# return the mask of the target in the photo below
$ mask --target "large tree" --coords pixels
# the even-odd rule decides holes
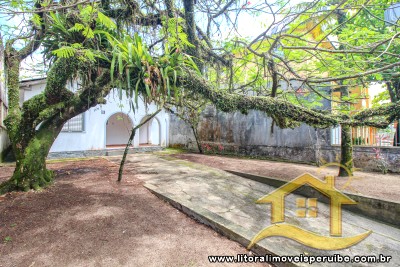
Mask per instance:
[[[347,114],[334,114],[304,104],[304,100],[294,100],[289,91],[283,92],[279,87],[279,79],[288,82],[295,80],[305,84],[321,97],[327,97],[317,89],[318,85],[341,81],[349,83],[367,75],[395,69],[400,63],[396,62],[359,72],[341,73],[327,77],[314,67],[316,58],[324,63],[324,58],[315,54],[329,54],[368,53],[375,55],[385,52],[384,47],[391,39],[374,41],[369,44],[337,51],[319,46],[325,39],[310,40],[304,38],[313,31],[297,31],[305,23],[291,24],[292,32],[280,31],[270,34],[270,30],[275,26],[280,27],[279,18],[285,17],[284,27],[311,12],[316,5],[322,5],[324,1],[314,1],[293,14],[282,9],[280,5],[266,2],[251,8],[251,3],[243,4],[237,1],[201,1],[187,0],[181,1],[163,0],[156,1],[112,0],[93,1],[85,0],[66,0],[62,1],[37,0],[33,1],[0,1],[0,8],[3,13],[25,19],[23,30],[7,39],[5,52],[6,74],[9,102],[9,113],[6,124],[17,161],[15,171],[10,180],[0,185],[0,192],[35,189],[45,186],[53,180],[53,173],[46,168],[45,160],[51,146],[67,120],[104,101],[105,97],[113,87],[130,96],[133,109],[139,94],[144,95],[149,102],[165,103],[171,98],[178,102],[191,91],[208,99],[223,111],[247,111],[253,109],[263,111],[271,115],[279,127],[293,127],[299,123],[305,123],[317,127],[328,127],[340,124],[348,126],[367,125],[378,127],[385,127],[400,115],[400,103],[396,102],[375,108]],[[19,105],[19,81],[21,62],[40,48],[48,64],[47,83],[44,92]],[[252,39],[239,37],[238,23],[248,23],[239,17],[260,14],[269,18],[272,23],[262,26],[262,32]],[[66,88],[67,81],[78,78],[82,87],[73,92]],[[242,79],[238,72],[240,64],[252,72],[249,79]],[[292,57],[284,51],[306,51],[313,59],[304,58],[301,53]],[[349,6],[344,7],[350,10],[356,2],[347,1]],[[248,95],[247,89],[253,90],[257,95]],[[232,33],[222,38],[217,35],[222,33]],[[335,10],[343,7],[339,4],[331,8]]]
[[[272,21],[260,35],[249,41],[237,39],[227,47],[233,49],[236,56],[234,60],[234,70],[241,74],[233,77],[236,91],[247,90],[251,89],[257,93],[287,100],[308,107],[319,106],[321,98],[331,101],[331,111],[343,117],[350,117],[360,110],[354,110],[354,104],[367,97],[360,89],[368,87],[371,81],[378,81],[383,79],[387,82],[390,95],[393,103],[397,102],[396,97],[396,80],[398,76],[395,70],[399,67],[398,54],[399,45],[398,38],[398,23],[385,21],[383,12],[391,6],[391,1],[308,1],[291,7],[288,2],[282,2],[277,6],[269,5]],[[352,150],[352,124],[341,123],[341,166],[339,176],[351,175],[353,167]],[[272,115],[272,119],[281,126],[279,122],[283,118]],[[226,83],[231,85],[232,77],[228,77]],[[220,73],[214,79],[220,81]],[[333,95],[337,92],[339,97]]]

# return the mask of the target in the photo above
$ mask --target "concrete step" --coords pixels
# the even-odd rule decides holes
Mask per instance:
[[[50,159],[73,158],[98,157],[101,156],[119,156],[123,155],[125,148],[113,148],[111,149],[88,150],[76,151],[50,152],[47,158]],[[128,154],[162,151],[166,147],[156,146],[144,146],[142,147],[133,147],[129,149]],[[15,162],[15,158],[14,154],[10,148],[6,154],[4,158],[4,162]]]
[[[266,184],[244,178],[219,170],[186,161],[146,154],[147,155],[130,155],[129,160],[140,174],[140,178],[146,181],[145,187],[161,198],[167,201],[190,216],[245,246],[249,245],[251,239],[262,230],[271,224],[271,204],[256,204],[255,201],[275,190],[276,188]],[[390,263],[314,263],[313,266],[399,266],[400,258],[400,229],[389,225],[372,220],[346,210],[342,210],[342,237],[350,237],[373,231],[370,235],[360,242],[350,247],[339,250],[321,250],[304,245],[290,238],[279,236],[268,237],[258,242],[253,249],[259,256],[267,254],[283,256],[332,256],[337,255],[348,256],[352,259],[357,256],[391,256]],[[290,193],[285,199],[286,210],[285,215],[285,223],[291,224],[321,236],[330,237],[330,206],[318,201],[318,216],[314,218],[299,218],[297,212],[297,199],[304,196]],[[309,263],[296,263],[295,266],[309,266]],[[278,263],[273,264],[286,267],[289,263]],[[332,236],[326,243],[336,242]]]
[[[53,152],[49,153],[48,158],[48,159],[69,158],[95,157],[102,156],[118,156],[123,155],[125,149],[123,148],[114,148],[110,149],[89,150],[81,151],[73,151],[57,152]],[[164,147],[158,146],[145,146],[141,147],[134,147],[129,149],[128,154],[137,153],[153,152],[160,151],[164,149]]]

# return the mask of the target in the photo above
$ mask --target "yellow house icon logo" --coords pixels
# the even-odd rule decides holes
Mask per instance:
[[[272,225],[265,228],[258,233],[251,241],[248,247],[248,250],[257,242],[265,238],[273,236],[280,236],[287,237],[310,247],[323,250],[337,250],[347,248],[358,243],[370,235],[372,230],[355,236],[347,237],[342,237],[342,216],[341,206],[349,204],[357,204],[356,202],[335,188],[334,181],[334,176],[326,176],[324,182],[308,173],[305,173],[275,190],[269,194],[257,200],[256,203],[262,204],[265,203],[271,204],[271,221]],[[308,185],[329,198],[330,202],[330,236],[323,236],[301,228],[295,225],[285,223],[285,197],[295,190],[306,185]],[[298,217],[318,217],[317,198],[298,198],[296,202],[298,209],[296,213]]]

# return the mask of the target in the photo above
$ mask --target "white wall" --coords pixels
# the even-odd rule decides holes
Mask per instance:
[[[6,130],[1,125],[0,128],[0,154],[8,147],[10,143],[9,140]],[[1,158],[0,161],[1,163]]]
[[[157,119],[153,119],[151,122],[151,130],[150,141],[152,145],[159,145],[160,143],[160,128],[159,123]]]
[[[106,136],[106,121],[114,114],[120,112],[127,114],[132,121],[133,125],[137,125],[145,116],[154,112],[157,110],[157,106],[153,104],[146,106],[140,97],[138,103],[139,107],[134,113],[130,108],[129,101],[124,95],[122,100],[119,100],[118,94],[118,90],[114,89],[106,99],[108,104],[102,105],[98,105],[90,109],[84,113],[85,132],[61,132],[55,141],[50,151],[51,152],[74,151],[105,149],[107,141]],[[30,85],[30,91],[24,91],[24,99],[26,100],[44,90],[44,80],[42,84]],[[156,116],[161,123],[161,128],[163,129],[167,129],[166,123],[169,123],[169,115],[163,110]],[[168,135],[167,130],[162,130],[160,134],[161,146],[166,146]],[[139,131],[136,135],[133,143],[135,147],[139,146],[140,128]]]
[[[107,146],[112,145],[122,145],[127,144],[128,141],[133,127],[131,119],[125,114],[123,113],[116,113],[110,117],[106,123],[106,144]]]
[[[147,123],[140,127],[139,130],[139,144],[148,144],[149,142],[149,130],[150,126],[149,123],[151,122],[147,122]]]
[[[159,121],[159,117],[156,116],[156,117],[152,119],[141,127],[140,126],[139,133],[139,144],[160,145],[161,139],[161,130]],[[167,127],[165,127],[164,131],[167,132]],[[166,146],[166,142],[164,142],[163,146]]]
[[[5,119],[7,110],[7,95],[5,87],[4,68],[4,53],[2,45],[0,45],[0,155],[9,145],[9,139],[3,121]]]

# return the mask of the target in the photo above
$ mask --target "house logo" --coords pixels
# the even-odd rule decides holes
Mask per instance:
[[[248,247],[249,250],[254,244],[263,239],[273,236],[281,236],[289,238],[310,247],[323,250],[338,250],[350,247],[360,242],[370,235],[372,231],[368,231],[358,235],[347,237],[342,237],[342,218],[341,205],[356,204],[356,202],[335,188],[334,181],[334,176],[325,176],[325,182],[308,173],[305,173],[256,201],[256,203],[262,204],[267,203],[271,204],[271,225],[260,231],[251,241]],[[285,223],[285,197],[297,189],[307,185],[325,195],[330,200],[330,236],[323,236],[291,224]],[[296,203],[297,209],[296,216],[301,218],[310,217],[318,217],[317,198],[297,198]]]

